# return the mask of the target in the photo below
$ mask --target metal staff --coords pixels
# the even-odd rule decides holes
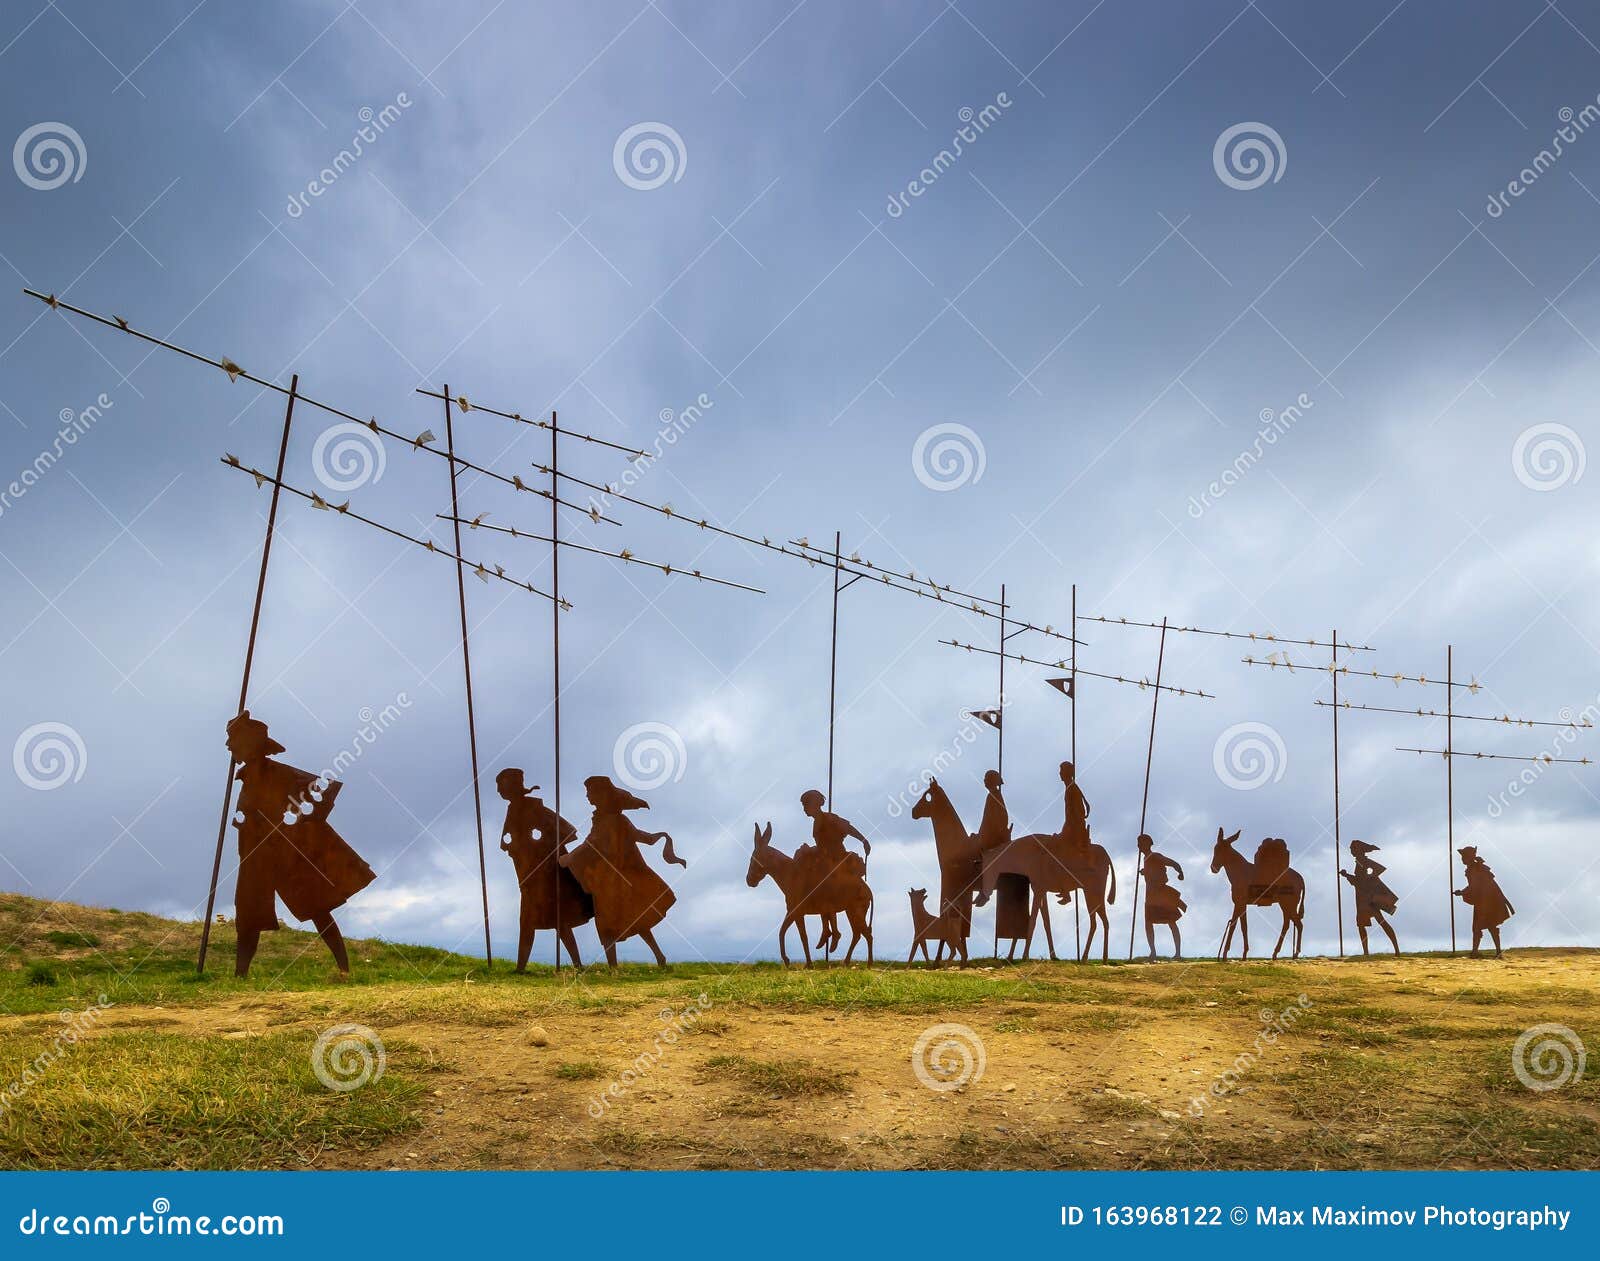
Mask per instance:
[[[268,516],[246,650],[237,713],[245,710],[263,601],[265,584],[273,539],[298,384],[298,373],[291,380],[281,433],[274,485],[270,499]],[[238,765],[231,752],[214,858],[209,882],[196,970],[203,974],[206,962],[228,820],[231,810],[233,787]]]
[[[559,575],[560,539],[556,496],[558,481],[558,442],[557,413],[552,409],[549,428],[551,449],[550,464],[552,586],[555,597],[552,607],[553,772],[553,791],[555,819],[554,855],[555,859],[555,928],[554,971],[559,974],[561,963],[561,899],[559,858],[561,842],[561,731],[560,710],[561,690],[560,667],[560,613],[562,609]]]
[[[1141,804],[1139,835],[1145,834],[1147,804],[1153,754],[1153,746],[1156,724],[1157,709],[1161,690],[1160,681],[1164,657],[1164,646],[1167,630],[1165,617],[1160,627],[1161,633],[1158,649],[1158,665],[1156,675],[1156,686],[1153,692],[1151,718],[1146,767]],[[1129,959],[1133,959],[1134,947],[1134,934],[1137,926],[1139,906],[1138,897],[1142,868],[1138,860],[1136,846],[1135,881],[1130,920],[1130,934]]]
[[[461,558],[461,535],[457,489],[457,465],[454,446],[450,388],[445,383],[442,394],[444,410],[454,539],[462,654],[463,659],[470,762],[482,898],[486,968],[492,968],[492,951],[480,780],[464,577],[464,563]]]

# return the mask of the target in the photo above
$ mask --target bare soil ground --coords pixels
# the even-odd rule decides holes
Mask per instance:
[[[126,992],[0,1116],[0,1158],[7,1164],[405,1168],[1600,1168],[1600,1089],[1578,1063],[1583,1045],[1600,1046],[1600,954],[1578,950],[1515,951],[1502,961],[1433,956],[1238,964],[1033,964],[952,970],[703,966],[518,976],[450,956],[399,969],[384,943],[361,943],[353,954],[372,979],[337,985],[317,955],[247,982],[137,984],[139,968],[120,972]],[[25,982],[47,942],[6,957],[0,996],[12,1012],[47,988],[69,1010],[107,977],[93,956],[115,941],[121,961],[148,949],[149,926],[109,926],[98,947],[58,945],[51,986]],[[385,1047],[385,1076],[350,1092],[327,1090],[309,1069],[317,1036],[342,1022],[368,1026]],[[62,1021],[35,1003],[30,1012],[0,1016],[0,1090],[47,1045]],[[1513,1052],[1526,1029],[1562,1026],[1531,1041],[1519,1076]],[[190,924],[160,948],[182,960],[196,930]],[[920,1058],[915,1049],[932,1026],[964,1027],[933,1038]],[[98,913],[73,907],[76,933]]]

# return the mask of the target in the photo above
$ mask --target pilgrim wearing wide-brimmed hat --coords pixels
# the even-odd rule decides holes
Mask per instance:
[[[1473,941],[1471,954],[1476,957],[1480,952],[1481,935],[1488,930],[1494,944],[1496,957],[1502,954],[1499,926],[1515,913],[1514,908],[1499,887],[1492,871],[1473,846],[1466,846],[1457,850],[1465,868],[1465,885],[1454,893],[1473,908]]]
[[[1156,958],[1154,925],[1166,924],[1172,932],[1175,958],[1181,958],[1181,937],[1177,922],[1188,908],[1177,889],[1170,884],[1167,873],[1170,867],[1181,881],[1184,877],[1180,863],[1153,849],[1153,840],[1148,834],[1141,834],[1136,842],[1146,891],[1144,911],[1145,925],[1151,960]]]
[[[332,953],[341,974],[348,975],[349,965],[343,938],[330,913],[375,879],[375,873],[354,849],[326,822],[342,784],[275,760],[270,756],[286,750],[269,736],[267,725],[244,710],[227,725],[227,745],[239,767],[240,790],[234,827],[238,830],[239,856],[235,902],[237,939],[236,976],[246,977],[262,932],[279,929],[275,900],[281,899],[295,919],[312,922]]]
[[[524,973],[537,929],[554,929],[574,965],[582,966],[572,929],[593,919],[593,902],[572,873],[559,865],[557,858],[577,837],[577,829],[533,794],[539,789],[525,786],[523,770],[508,767],[496,774],[496,790],[508,802],[499,847],[511,857],[516,871],[520,894],[519,938],[516,970]]]
[[[570,871],[593,900],[595,926],[610,966],[616,966],[616,943],[634,935],[643,939],[662,966],[667,962],[651,931],[677,900],[669,886],[645,861],[639,846],[663,842],[663,860],[687,867],[686,861],[676,856],[670,835],[665,832],[648,833],[637,827],[623,812],[647,808],[647,803],[603,776],[592,776],[585,780],[585,791],[594,811],[589,832],[581,845],[558,856],[558,862]]]
[[[1369,954],[1368,927],[1375,921],[1389,938],[1395,954],[1399,953],[1397,938],[1385,915],[1396,912],[1398,897],[1380,877],[1387,868],[1369,856],[1380,847],[1357,839],[1350,842],[1349,849],[1352,856],[1353,873],[1341,869],[1340,874],[1353,886],[1355,898],[1355,918],[1364,954]]]

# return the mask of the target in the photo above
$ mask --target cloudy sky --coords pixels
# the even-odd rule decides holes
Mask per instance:
[[[661,455],[633,469],[618,451],[565,441],[562,469],[758,538],[803,538],[993,600],[1034,625],[1066,626],[1076,583],[1083,670],[1153,677],[1159,633],[1082,619],[1099,616],[1372,646],[1352,666],[1439,680],[1452,644],[1460,713],[1579,721],[1600,693],[1591,445],[1600,321],[1600,19],[1574,3],[877,3],[423,4],[305,0],[282,6],[25,0],[0,17],[0,109],[14,162],[0,183],[0,484],[0,714],[14,772],[0,776],[0,885],[39,896],[195,917],[202,911],[269,496],[220,457],[270,468],[283,425],[283,396],[23,296],[25,285],[159,336],[408,435],[445,433],[439,388]],[[798,795],[827,781],[831,572],[616,501],[611,524],[564,512],[564,537],[761,587],[759,595],[567,550],[562,560],[563,798],[582,827],[584,775],[632,776],[689,863],[661,941],[671,959],[773,957],[780,894],[744,884],[753,823],[790,849],[806,837]],[[349,763],[334,822],[381,875],[340,914],[347,931],[477,950],[483,937],[454,563],[286,495],[269,572],[249,702],[304,768]],[[1215,696],[1161,695],[1145,826],[1184,867],[1189,950],[1213,950],[1226,916],[1226,881],[1208,870],[1216,828],[1285,837],[1308,884],[1306,948],[1336,949],[1332,733],[1326,675],[1247,667],[1248,641],[1169,633],[1162,680]],[[962,713],[997,702],[997,660],[940,645],[940,638],[996,645],[998,622],[865,582],[839,598],[835,806],[872,838],[880,954],[906,948],[908,887],[938,885],[930,831],[905,813],[906,789],[932,766],[973,828],[995,736]],[[1598,943],[1600,768],[1482,759],[1455,764],[1455,842],[1479,844],[1517,907],[1511,944]],[[1352,710],[1340,716],[1341,831],[1382,845],[1406,947],[1450,944],[1444,762],[1442,719]],[[537,594],[467,578],[495,948],[513,943],[517,903],[492,775],[511,764],[551,791],[551,605]],[[449,543],[447,463],[404,442],[352,439],[334,414],[296,408],[286,480],[410,534]],[[1113,936],[1124,952],[1153,693],[1083,677],[1076,720],[1080,775],[1120,877]],[[1071,710],[1037,665],[1007,664],[1005,780],[1017,831],[1057,828]],[[462,457],[531,481],[547,435],[474,409],[453,418]],[[1593,733],[1457,721],[1456,748],[1521,757],[1594,755]],[[458,487],[463,513],[544,534],[548,502],[466,469]],[[548,547],[478,530],[465,553],[550,591]],[[1340,697],[1371,706],[1442,711],[1444,687],[1350,676]],[[1025,631],[1007,651],[1054,660],[1068,645]]]

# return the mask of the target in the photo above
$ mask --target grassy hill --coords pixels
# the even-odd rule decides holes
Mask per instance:
[[[1564,949],[1515,951],[1502,962],[1431,955],[1289,963],[1017,964],[933,971],[901,965],[786,971],[773,964],[512,972],[448,952],[376,941],[350,942],[355,979],[341,983],[314,934],[267,934],[249,981],[232,979],[233,930],[218,926],[209,975],[193,971],[200,926],[134,913],[0,895],[0,1166],[29,1168],[554,1167],[1131,1168],[1600,1167],[1600,1090],[1591,1074],[1540,1092],[1522,1084],[1512,1058],[1522,1032],[1553,1023],[1600,1051],[1600,952]],[[1562,1076],[1555,1045],[1523,1055],[1537,1085]]]

